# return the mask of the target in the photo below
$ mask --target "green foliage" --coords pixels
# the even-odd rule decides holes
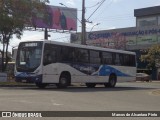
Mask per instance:
[[[4,71],[7,65],[8,61],[8,55],[7,57],[8,50],[8,46],[13,35],[16,35],[17,38],[21,38],[22,33],[23,35],[23,30],[24,30],[26,26],[31,25],[29,26],[33,26],[31,17],[34,16],[36,11],[40,12],[44,12],[45,10],[45,4],[50,1],[46,0],[0,0],[0,41],[3,45],[3,47],[0,51],[2,55],[2,71]],[[4,56],[6,56],[6,58],[4,62],[4,60]],[[5,64],[3,63],[5,62]]]
[[[155,45],[153,46],[149,49],[147,54],[145,55],[141,55],[141,61],[144,62],[148,62],[148,65],[146,65],[150,68],[154,68],[160,64],[160,45]]]

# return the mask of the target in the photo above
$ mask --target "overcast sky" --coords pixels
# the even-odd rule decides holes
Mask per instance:
[[[134,27],[136,24],[135,18],[134,15],[134,9],[156,6],[160,5],[160,0],[105,0],[105,1],[101,6],[93,15],[93,16],[88,20],[94,22],[91,24],[87,23],[87,31],[89,31],[92,29],[93,25],[94,27],[92,31],[102,30],[106,30],[120,28],[130,27]],[[82,0],[50,0],[50,5],[58,6],[62,6],[58,3],[62,3],[68,7],[75,8],[77,8],[78,18],[79,19],[81,20]],[[11,43],[10,46],[17,46],[20,41],[27,40],[43,39],[44,37],[44,33],[42,32],[25,31],[21,39],[22,40],[18,40],[14,38],[13,38]],[[98,6],[101,1],[104,1],[102,0],[86,0],[86,19],[90,18],[89,17]],[[70,37],[70,34],[58,33],[48,33],[52,36],[48,39],[52,40],[64,42],[69,42]],[[77,26],[78,30],[76,31],[80,32],[81,30],[81,25],[79,21],[77,21],[78,25]],[[94,25],[98,23],[100,23],[98,26],[94,26]]]

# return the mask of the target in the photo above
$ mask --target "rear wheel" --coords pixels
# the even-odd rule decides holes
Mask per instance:
[[[104,84],[106,88],[107,87],[108,87],[112,88],[115,87],[117,80],[116,76],[115,75],[111,75],[109,78],[109,82]]]
[[[94,83],[86,83],[86,86],[89,88],[93,88],[97,85]]]
[[[45,87],[49,84],[43,83],[36,83],[36,86],[41,89],[47,88]]]

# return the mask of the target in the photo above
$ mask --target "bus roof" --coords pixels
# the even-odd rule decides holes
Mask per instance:
[[[96,50],[103,51],[113,52],[120,53],[129,54],[136,55],[136,53],[134,52],[122,50],[112,49],[108,48],[96,47],[97,46],[84,45],[71,43],[67,43],[54,41],[50,40],[39,40],[39,42],[41,41],[41,42],[48,43],[52,44],[65,46],[74,47],[86,49]],[[38,42],[38,41],[23,41],[26,42]]]

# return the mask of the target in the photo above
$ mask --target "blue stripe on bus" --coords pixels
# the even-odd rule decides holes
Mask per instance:
[[[89,66],[90,65],[84,64],[70,64],[72,67],[85,74],[87,74],[95,76],[108,76],[112,73],[114,73],[118,76],[129,77],[132,75],[129,75],[120,71],[113,67],[106,65],[97,65],[93,64]]]
[[[98,71],[92,74],[93,75],[104,76],[108,76],[112,73],[114,73],[118,76],[129,77],[130,75],[124,73],[110,66],[106,65],[101,65]]]

